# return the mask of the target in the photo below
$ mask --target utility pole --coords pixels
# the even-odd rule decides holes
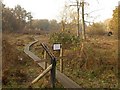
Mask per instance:
[[[69,5],[72,6],[77,6],[77,15],[78,13],[77,22],[77,35],[79,38],[80,34],[80,27],[79,22],[79,18],[80,14],[79,16],[80,6],[80,2],[77,0],[76,1],[77,5]]]
[[[80,5],[82,8],[82,39],[86,39],[86,37],[85,32],[86,34],[85,30],[85,26],[84,13],[84,2],[85,4],[84,0],[80,0],[83,2],[78,2],[80,1],[76,0],[77,5],[69,5],[72,6],[77,6],[77,14],[78,12],[77,22],[78,30],[77,35],[79,38],[80,34],[80,28],[79,21],[79,17]]]
[[[82,38],[85,39],[86,39],[85,30],[85,26],[84,13],[84,0],[82,0],[82,4],[81,2],[82,6]]]
[[[78,19],[77,17],[78,24],[77,22],[78,26],[78,30],[77,35],[79,37],[80,36],[80,32],[79,21],[79,11],[80,9],[78,0],[77,1],[77,7]]]
[[[62,25],[62,31],[66,30],[65,29],[65,23],[63,19],[62,19],[61,23]]]

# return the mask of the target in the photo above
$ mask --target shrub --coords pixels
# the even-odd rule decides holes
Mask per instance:
[[[102,23],[95,23],[92,25],[87,27],[87,33],[90,35],[105,35],[106,31],[105,32],[106,28],[105,25]]]
[[[66,32],[58,32],[60,33],[55,33],[50,36],[50,42],[53,43],[61,43],[64,48],[65,46],[65,48],[69,46],[76,46],[80,44],[80,39],[76,36],[70,33]]]

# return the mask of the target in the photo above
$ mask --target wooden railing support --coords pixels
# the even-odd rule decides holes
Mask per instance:
[[[44,59],[46,59],[47,55],[46,51],[44,49]],[[45,70],[47,67],[47,62],[43,63],[45,64]]]
[[[55,56],[51,53],[47,46],[43,43],[41,43],[41,45],[46,52],[49,56],[51,59],[50,63],[52,64],[51,75],[51,87],[54,88],[55,88],[56,76],[56,60]]]
[[[52,59],[51,60],[52,67],[51,72],[51,87],[54,88],[55,88],[56,76],[56,58],[54,58]]]
[[[36,78],[31,82],[30,86],[35,83],[39,81],[44,75],[45,77],[45,73],[46,74],[51,70],[53,65],[51,64],[47,69],[42,72],[44,73],[42,73]]]

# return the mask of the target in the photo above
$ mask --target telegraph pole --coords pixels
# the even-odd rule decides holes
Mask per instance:
[[[79,18],[80,14],[79,16],[80,6],[80,2],[77,0],[76,1],[77,5],[69,5],[72,6],[77,6],[77,15],[78,13],[77,22],[77,35],[79,38],[80,34],[80,27],[79,22]]]
[[[77,23],[78,28],[77,35],[79,38],[80,34],[80,28],[79,21],[79,17],[80,5],[82,8],[82,39],[86,39],[86,37],[85,32],[86,34],[85,30],[85,26],[84,13],[84,2],[85,4],[84,0],[80,0],[83,2],[78,2],[80,1],[76,0],[77,5],[69,5],[72,6],[77,6],[77,14],[78,12]]]
[[[81,2],[82,6],[82,38],[85,39],[86,39],[85,30],[85,26],[84,13],[84,0],[82,0],[82,4]]]
[[[77,1],[77,7],[78,19],[77,17],[78,24],[77,22],[78,26],[78,30],[77,35],[79,37],[80,36],[80,32],[79,21],[79,11],[80,9],[78,0]]]

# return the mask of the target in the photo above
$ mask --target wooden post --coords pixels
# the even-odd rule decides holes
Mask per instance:
[[[51,73],[51,84],[52,88],[55,88],[56,76],[56,58],[52,58],[51,61],[52,66]]]
[[[61,46],[60,53],[60,72],[63,73],[63,59],[61,58],[63,55],[63,50]]]
[[[86,34],[85,30],[85,26],[84,13],[84,0],[82,0],[82,38],[83,40],[86,39],[85,32]]]
[[[79,16],[80,18],[79,12],[80,8],[79,5],[79,1],[77,1],[77,11],[78,15],[77,20],[78,24],[77,22],[78,26],[78,28],[77,35],[79,38],[80,34],[80,29],[79,25],[80,27],[79,22]]]
[[[46,51],[44,49],[44,59],[46,59],[47,55]],[[44,69],[48,68],[47,67],[47,62],[45,62],[45,63],[44,67],[45,65]]]

